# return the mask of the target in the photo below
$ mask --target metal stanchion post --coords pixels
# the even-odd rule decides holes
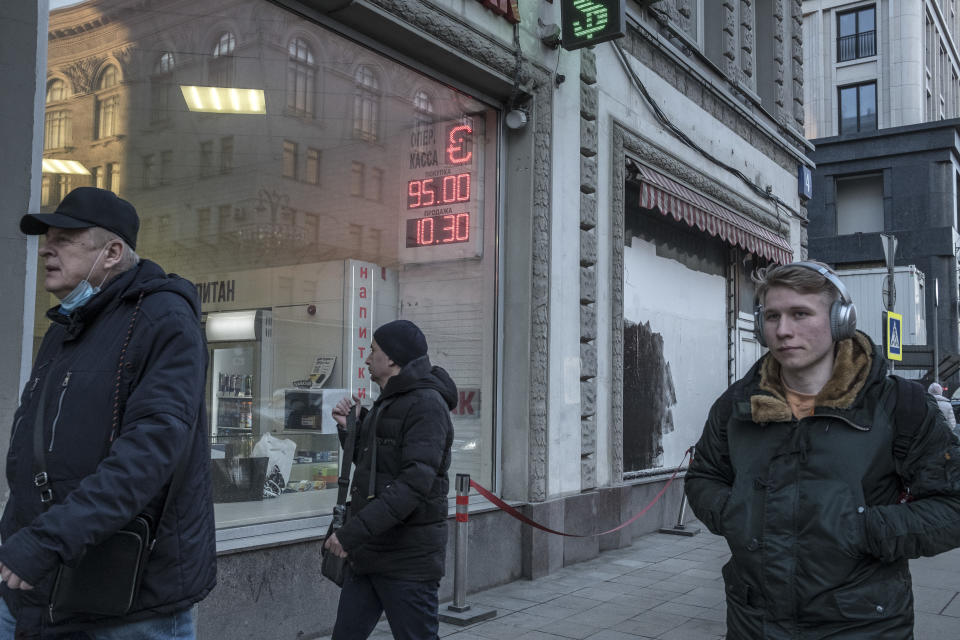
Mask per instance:
[[[455,551],[454,586],[453,604],[447,606],[449,610],[460,613],[470,609],[470,605],[466,604],[466,578],[468,546],[468,508],[469,474],[456,474],[456,528]]]
[[[676,524],[673,528],[661,528],[659,532],[668,534],[688,536],[693,536],[698,534],[700,530],[698,527],[688,527],[684,524],[684,520],[687,502],[684,490],[681,495],[681,499],[679,512]],[[690,461],[692,462],[695,452],[695,447],[691,447]]]
[[[466,603],[469,518],[468,508],[469,504],[470,474],[456,474],[456,531],[454,555],[454,588],[453,603],[447,606],[447,610],[440,613],[439,617],[441,621],[457,625],[464,626],[495,617],[497,613],[495,609],[484,607],[474,607]]]

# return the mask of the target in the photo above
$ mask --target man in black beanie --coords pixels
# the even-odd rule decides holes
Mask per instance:
[[[443,575],[447,534],[447,510],[448,478],[453,432],[450,411],[457,406],[457,388],[445,370],[430,363],[426,339],[420,329],[408,320],[395,320],[376,329],[366,363],[372,380],[382,389],[371,410],[360,409],[357,398],[341,400],[331,412],[338,425],[341,441],[345,440],[349,413],[355,411],[358,431],[354,456],[355,469],[351,490],[351,503],[346,524],[324,542],[324,552],[347,558],[352,571],[343,584],[332,640],[361,640],[368,637],[385,611],[394,638],[401,640],[432,640],[438,637],[438,582]]]

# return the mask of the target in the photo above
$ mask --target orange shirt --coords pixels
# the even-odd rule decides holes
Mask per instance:
[[[806,394],[798,392],[784,385],[786,397],[788,403],[794,416],[799,419],[813,415],[815,406],[816,394]]]

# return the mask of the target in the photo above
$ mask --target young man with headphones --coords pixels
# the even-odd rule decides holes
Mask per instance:
[[[897,382],[887,376],[883,351],[856,329],[856,309],[842,281],[823,264],[802,262],[762,269],[757,275],[756,329],[759,342],[770,349],[743,378],[730,387],[712,407],[684,485],[694,514],[714,533],[726,537],[732,557],[722,570],[727,596],[728,640],[831,639],[908,640],[913,638],[913,601],[908,559],[940,553],[960,545],[960,448],[933,401],[922,399],[906,404]]]

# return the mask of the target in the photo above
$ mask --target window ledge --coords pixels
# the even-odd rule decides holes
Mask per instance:
[[[320,540],[324,538],[332,516],[328,515],[267,523],[224,528],[216,530],[216,548],[217,556]],[[497,507],[478,494],[470,493],[468,511],[471,515],[497,510]],[[455,518],[456,506],[453,498],[449,498],[448,519]],[[512,506],[519,507],[526,503],[515,501],[505,501]]]
[[[875,55],[838,62],[835,63],[835,68],[845,68],[865,63],[878,61],[878,55]]]

